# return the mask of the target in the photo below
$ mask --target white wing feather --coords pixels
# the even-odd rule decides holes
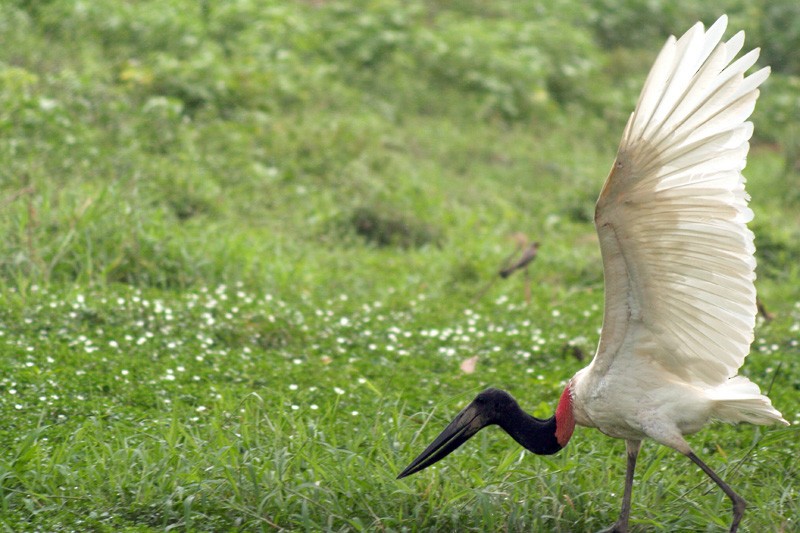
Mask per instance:
[[[731,64],[744,43],[741,31],[727,42],[719,42],[728,22],[723,16],[706,33],[699,23],[677,40],[672,36],[661,51],[645,83],[639,101],[626,126],[615,162],[597,203],[595,221],[601,244],[606,282],[605,315],[600,344],[593,363],[595,372],[608,367],[621,351],[651,358],[672,374],[684,380],[716,386],[735,376],[749,351],[756,315],[754,236],[745,224],[752,218],[742,176],[753,128],[747,120],[758,96],[758,86],[769,76],[768,68],[744,77],[759,55],[756,49]],[[647,346],[645,350],[632,349],[631,342]]]

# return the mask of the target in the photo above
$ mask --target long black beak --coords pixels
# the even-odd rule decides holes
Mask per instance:
[[[398,475],[397,479],[403,478],[428,467],[442,459],[458,448],[484,427],[491,424],[486,414],[479,404],[472,402],[458,414],[455,418],[429,446]]]

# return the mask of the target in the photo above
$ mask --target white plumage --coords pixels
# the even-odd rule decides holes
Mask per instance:
[[[607,433],[624,432],[635,438],[638,413],[672,419],[688,417],[686,412],[665,412],[665,405],[647,401],[649,397],[662,401],[653,391],[693,396],[698,417],[759,423],[786,422],[756,386],[743,377],[734,377],[749,351],[756,317],[755,268],[753,234],[745,225],[752,217],[742,175],[753,127],[747,119],[754,107],[760,83],[768,77],[768,67],[744,77],[759,55],[757,49],[730,64],[743,45],[742,31],[727,42],[719,42],[727,22],[724,16],[705,32],[700,22],[678,40],[671,36],[659,55],[645,83],[637,106],[629,120],[614,164],[597,203],[595,221],[601,245],[606,285],[604,322],[598,349],[592,364],[574,377],[571,386],[578,423],[598,427]],[[615,403],[614,417],[634,421],[615,428],[600,423],[607,403]],[[684,451],[689,449],[672,436],[667,444]],[[636,413],[625,412],[624,403],[631,403]],[[618,374],[628,374],[627,379],[614,380]],[[642,430],[639,437],[655,437]],[[725,404],[734,401],[738,411]]]
[[[750,349],[757,312],[753,234],[746,225],[752,218],[743,176],[753,124],[746,121],[754,109],[759,85],[769,76],[769,67],[744,76],[758,58],[757,48],[733,62],[745,42],[742,31],[726,42],[720,41],[728,20],[724,15],[706,31],[699,22],[678,40],[670,36],[649,73],[637,105],[626,126],[616,158],[596,205],[595,222],[601,246],[606,287],[603,329],[597,352],[590,365],[575,375],[569,385],[575,422],[627,440],[628,468],[622,512],[614,531],[627,530],[634,465],[643,438],[650,438],[689,456],[724,490],[734,503],[733,533],[737,530],[746,503],[694,454],[683,436],[698,431],[712,419],[759,424],[787,423],[754,383],[737,373]]]
[[[419,457],[400,474],[402,478],[431,465],[453,451],[483,427],[497,423],[523,446],[537,454],[553,454],[567,445],[576,424],[596,428],[610,436],[625,439],[628,459],[622,510],[612,531],[627,531],[635,464],[642,440],[648,438],[684,453],[720,486],[733,503],[732,533],[737,530],[746,502],[693,452],[683,436],[701,430],[711,419],[759,424],[787,423],[754,383],[737,373],[749,351],[757,313],[753,235],[746,225],[752,218],[742,174],[754,125],[747,121],[757,100],[759,86],[769,75],[768,67],[746,76],[758,57],[757,48],[734,61],[745,40],[741,31],[726,42],[721,41],[728,20],[724,15],[706,31],[699,22],[679,39],[668,38],[646,80],[636,108],[627,123],[614,164],[597,201],[595,219],[603,260],[605,284],[604,322],[593,362],[570,379],[553,417],[543,421],[526,414],[508,393],[491,388],[478,395]]]

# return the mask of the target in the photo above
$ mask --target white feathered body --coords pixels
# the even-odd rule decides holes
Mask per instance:
[[[743,45],[743,32],[721,43],[727,20],[724,16],[705,32],[700,23],[679,39],[668,39],[646,81],[636,108],[628,121],[615,162],[597,202],[595,221],[603,257],[605,285],[604,323],[597,352],[591,364],[572,378],[570,386],[575,421],[615,437],[636,440],[648,437],[684,452],[689,449],[682,436],[700,430],[710,419],[761,424],[786,422],[753,382],[736,375],[750,349],[756,317],[755,268],[753,235],[746,225],[752,217],[742,175],[753,127],[748,119],[758,96],[758,86],[770,75],[767,67],[745,77],[759,55],[756,49],[733,61]]]
[[[716,386],[698,382],[688,382],[653,363],[646,351],[647,342],[640,345],[644,350],[642,357],[630,352],[633,357],[622,359],[602,375],[588,367],[575,375],[569,385],[573,396],[573,408],[576,424],[595,428],[612,437],[630,440],[650,439],[685,453],[689,450],[682,436],[697,432],[713,419],[731,423],[746,422],[757,424],[771,424],[784,421],[768,398],[760,393],[758,386],[743,376],[733,377]]]

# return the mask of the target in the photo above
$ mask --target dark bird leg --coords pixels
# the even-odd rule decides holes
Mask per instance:
[[[631,499],[635,467],[641,444],[641,440],[626,440],[627,464],[624,492],[622,506],[619,518],[614,525],[601,533],[626,533],[628,530],[628,525],[631,507]]]
[[[725,493],[731,500],[733,504],[733,519],[729,533],[736,533],[744,512],[746,505],[746,501],[734,491],[707,465],[691,451],[686,455],[705,472]]]

